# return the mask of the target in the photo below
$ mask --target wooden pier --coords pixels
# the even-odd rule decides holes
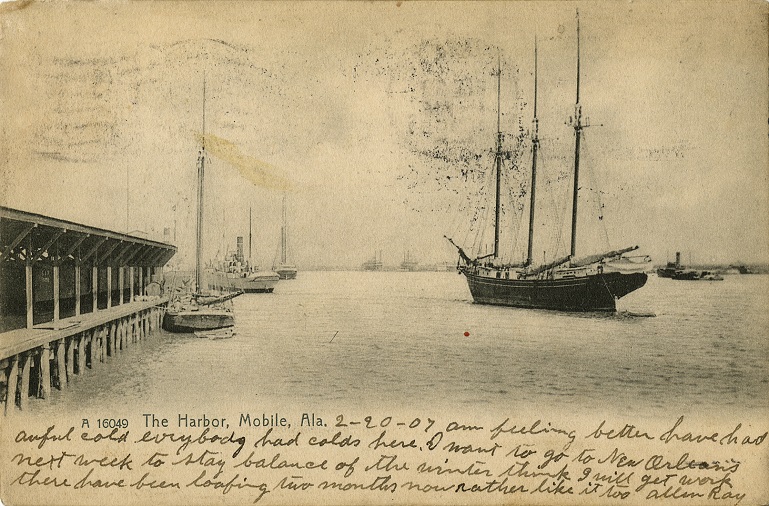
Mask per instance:
[[[158,329],[168,298],[162,295],[162,266],[177,252],[174,245],[8,208],[0,207],[0,398],[6,415],[28,409],[30,398],[48,399],[52,388],[65,389],[76,378],[119,355],[132,344],[145,339]]]

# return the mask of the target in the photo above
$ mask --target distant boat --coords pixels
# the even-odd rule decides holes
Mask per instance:
[[[234,326],[235,322],[232,310],[231,299],[243,293],[237,292],[223,296],[215,292],[201,292],[203,271],[202,258],[202,241],[204,226],[203,212],[204,206],[204,188],[206,155],[205,144],[205,79],[203,86],[203,133],[201,147],[197,164],[196,240],[196,262],[194,291],[173,294],[163,318],[162,325],[163,329],[170,332],[191,333],[198,331],[207,331],[226,328]]]
[[[502,148],[504,135],[501,131],[499,104],[501,65],[498,73],[498,127],[495,158],[496,192],[494,237],[494,253],[472,258],[449,238],[446,238],[459,250],[459,272],[465,275],[475,303],[531,308],[573,311],[616,311],[616,300],[642,287],[647,281],[648,256],[637,260],[624,257],[625,253],[635,250],[635,246],[594,255],[579,260],[575,260],[577,211],[579,183],[580,142],[583,135],[582,109],[579,99],[579,22],[577,18],[577,71],[575,116],[571,122],[575,137],[572,203],[571,250],[569,255],[538,266],[534,266],[532,252],[535,209],[536,171],[539,141],[538,134],[537,101],[537,53],[535,40],[535,58],[532,147],[531,184],[529,211],[528,255],[524,262],[512,264],[502,261],[499,250],[501,198],[503,194],[501,186],[503,161],[509,156]]]
[[[288,231],[286,213],[286,197],[284,193],[283,199],[281,235],[280,256],[280,262],[277,266],[273,266],[273,270],[279,275],[280,279],[285,280],[295,279],[297,275],[297,267],[288,261]]]
[[[377,252],[375,251],[373,259],[369,259],[362,264],[362,269],[366,271],[380,271],[383,269],[382,254],[381,249],[379,252],[379,257],[377,257]]]
[[[412,258],[409,250],[407,250],[404,255],[404,259],[400,265],[400,269],[404,271],[416,271],[418,268],[419,262]]]
[[[658,268],[657,273],[658,277],[669,278],[674,278],[677,272],[680,272],[685,270],[684,266],[681,263],[681,253],[676,251],[676,258],[675,262],[668,262],[664,268]]]
[[[715,281],[722,281],[724,278],[719,274],[715,272],[707,271],[699,271],[690,269],[676,272],[671,279],[678,280],[692,280]]]
[[[238,236],[236,240],[236,251],[227,254],[224,260],[214,264],[209,270],[208,280],[210,289],[231,292],[258,293],[272,293],[280,278],[276,272],[260,270],[244,257],[243,246],[243,238]]]

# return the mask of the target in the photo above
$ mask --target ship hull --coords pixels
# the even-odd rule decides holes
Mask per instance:
[[[634,273],[626,274],[614,272],[567,279],[500,279],[477,275],[463,270],[475,303],[527,308],[569,311],[616,311],[616,300],[641,287],[647,282],[646,273]]]
[[[163,329],[169,332],[178,333],[192,333],[196,331],[202,331],[226,328],[234,326],[234,318],[231,312],[214,309],[201,309],[196,311],[188,310],[182,310],[178,311],[170,310],[166,311],[163,318],[162,325]]]
[[[226,291],[242,291],[246,293],[272,293],[280,278],[277,274],[273,273],[262,275],[243,277],[242,276],[228,275],[227,273],[215,272],[210,275],[209,288]]]

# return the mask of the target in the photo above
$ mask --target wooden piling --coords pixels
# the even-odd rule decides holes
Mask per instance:
[[[117,348],[117,330],[118,322],[114,320],[110,325],[109,344],[110,342],[110,352],[111,356],[115,356]]]

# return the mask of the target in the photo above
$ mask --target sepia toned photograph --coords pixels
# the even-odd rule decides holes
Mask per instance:
[[[760,505],[769,503],[769,179],[769,6],[760,1],[230,2],[36,2],[0,2],[0,402],[0,501],[6,505],[192,504],[343,505],[608,504]]]

